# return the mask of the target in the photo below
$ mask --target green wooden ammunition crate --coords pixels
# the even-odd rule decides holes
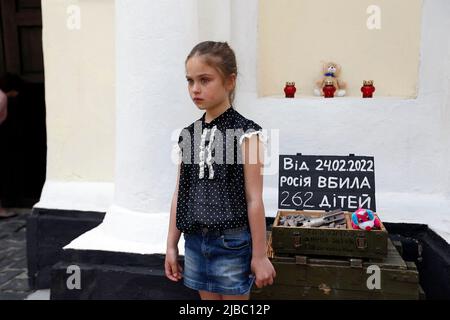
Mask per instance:
[[[352,229],[351,224],[351,212],[344,212],[347,225],[347,229],[330,228],[300,227],[280,226],[279,221],[282,216],[299,214],[313,218],[320,217],[325,212],[315,211],[293,211],[279,210],[272,227],[272,243],[275,254],[279,256],[284,255],[309,255],[332,256],[339,256],[359,258],[384,258],[387,254],[388,233],[383,224],[381,226],[381,230],[373,230],[369,231]]]
[[[388,253],[385,259],[370,259],[366,260],[350,258],[323,258],[306,256],[281,257],[274,255],[269,239],[268,254],[277,274],[273,284],[260,289],[253,285],[251,292],[251,299],[255,300],[264,299],[270,300],[277,299],[291,300],[312,299],[349,299],[353,300],[364,299],[382,299],[417,300],[421,297],[421,289],[419,283],[419,274],[414,263],[404,261],[389,239],[388,244]],[[378,282],[374,281],[375,274],[379,275]],[[372,271],[378,268],[379,271]]]

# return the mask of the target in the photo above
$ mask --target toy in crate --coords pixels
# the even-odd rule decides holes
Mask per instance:
[[[303,254],[327,256],[339,256],[369,258],[384,258],[387,253],[387,247],[388,233],[376,214],[369,210],[359,209],[353,213],[338,209],[330,212],[312,211],[279,211],[272,227],[272,244],[274,252],[278,255],[299,255]]]
[[[373,229],[380,229],[381,227],[381,223],[379,219],[372,211],[368,209],[364,209],[360,208],[352,214],[351,219],[351,224],[353,229],[359,229],[363,230],[370,231]]]

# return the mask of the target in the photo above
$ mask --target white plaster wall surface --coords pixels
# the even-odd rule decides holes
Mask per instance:
[[[261,97],[281,93],[286,81],[296,81],[297,95],[312,95],[315,81],[321,74],[322,61],[337,61],[342,67],[341,79],[348,83],[346,96],[361,96],[360,89],[364,80],[371,79],[375,81],[377,95],[411,98],[417,97],[418,66],[420,43],[420,23],[422,0],[356,0],[334,1],[299,0],[259,0],[258,42],[259,80],[259,93]],[[375,21],[379,23],[378,29],[370,29]]]
[[[385,221],[426,223],[448,241],[450,240],[449,197],[449,115],[449,48],[450,38],[446,35],[450,22],[447,17],[450,12],[450,3],[444,0],[436,1],[427,0],[423,2],[422,23],[421,55],[418,99],[404,99],[377,97],[373,99],[347,98],[328,100],[317,98],[285,99],[281,97],[257,98],[256,85],[257,63],[252,63],[257,48],[255,43],[247,44],[246,39],[255,39],[257,30],[256,15],[247,14],[245,19],[236,19],[232,26],[238,29],[232,33],[232,43],[238,54],[238,60],[245,64],[245,73],[242,78],[247,79],[238,95],[237,106],[267,129],[280,128],[280,154],[322,154],[345,155],[351,153],[374,156],[376,165],[377,208],[380,215]],[[257,12],[257,0],[233,3],[233,18],[249,12]],[[276,193],[278,175],[272,175],[265,178],[265,193]],[[269,216],[276,212],[276,195],[265,196],[272,201],[265,203]]]
[[[193,47],[198,40],[198,18],[197,1],[191,0],[148,1],[140,0],[116,0],[116,65],[117,69],[116,90],[117,111],[116,118],[116,164],[114,201],[101,225],[73,241],[68,247],[75,248],[120,251],[143,253],[165,252],[165,241],[167,234],[170,203],[175,187],[175,166],[171,162],[172,136],[176,119],[189,119],[192,115],[192,109],[185,107],[190,106],[189,97],[186,93],[186,83],[184,69],[184,61],[189,49]],[[179,252],[183,253],[182,239]]]
[[[114,84],[115,77],[114,30],[114,1],[83,1],[61,0],[59,1],[42,1],[43,37],[43,46],[45,73],[46,99],[47,155],[47,170],[46,181],[39,201],[34,207],[68,210],[96,211],[105,212],[112,202],[114,186],[114,149],[115,145],[114,132],[115,107]]]
[[[173,129],[174,119],[184,117],[180,110],[189,104],[188,97],[185,93],[186,82],[184,72],[184,60],[186,56],[186,49],[194,45],[197,39],[197,9],[195,1],[130,1],[118,0],[116,4],[116,33],[117,73],[116,86],[117,108],[116,153],[115,198],[118,205],[144,212],[167,212],[170,197],[175,187],[175,180],[166,178],[174,175],[173,168],[169,163],[172,144],[170,140]]]
[[[43,36],[42,36],[44,56],[47,141],[47,181],[92,181],[113,182],[114,160],[114,126],[115,112],[114,81],[115,77],[114,30],[114,8],[113,1],[82,1],[61,0],[57,1],[42,1]]]
[[[90,211],[93,212],[106,212],[113,201],[114,187],[114,183],[102,182],[78,182],[56,181],[46,181],[42,193],[40,201],[34,206],[38,208],[46,208],[64,210]]]

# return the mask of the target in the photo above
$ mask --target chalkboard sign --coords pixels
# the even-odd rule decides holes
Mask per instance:
[[[279,155],[279,190],[278,199],[279,209],[312,210],[327,210],[342,209],[348,211],[354,211],[360,208],[370,209],[376,212],[375,191],[375,178],[374,157],[358,156],[320,156],[296,154],[298,155]]]

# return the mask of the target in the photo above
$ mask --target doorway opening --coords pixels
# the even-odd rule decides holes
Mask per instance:
[[[30,208],[39,201],[46,176],[46,159],[47,149],[46,140],[44,68],[42,45],[42,17],[40,0],[0,0],[0,70],[2,91],[14,91],[18,94],[8,97],[7,110],[7,117],[0,126],[0,197],[1,205],[6,208]]]

